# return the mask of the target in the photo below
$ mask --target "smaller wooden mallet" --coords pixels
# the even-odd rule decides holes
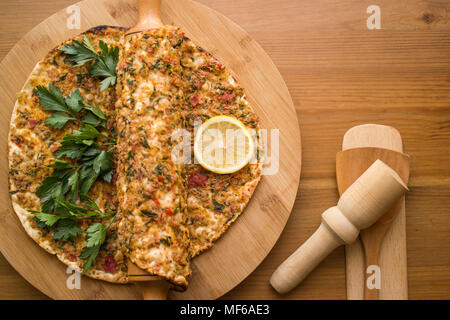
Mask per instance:
[[[344,244],[350,244],[356,240],[360,231],[372,225],[391,208],[408,189],[400,177],[395,171],[380,160],[376,160],[341,196],[337,205],[326,210],[322,215],[322,221],[319,227],[311,237],[279,266],[272,275],[270,281],[273,288],[281,294],[286,293],[295,287],[326,257],[335,249]]]

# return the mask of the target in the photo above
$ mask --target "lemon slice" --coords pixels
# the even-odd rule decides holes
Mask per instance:
[[[252,137],[250,133],[242,122],[232,117],[226,116],[216,116],[209,119],[198,128],[194,141],[194,154],[199,164],[207,170],[220,174],[228,174],[238,171],[248,164],[251,159],[254,152],[254,145]]]

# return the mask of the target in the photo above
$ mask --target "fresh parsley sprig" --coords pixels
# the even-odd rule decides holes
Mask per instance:
[[[72,164],[66,161],[57,159],[50,167],[54,169],[51,176],[45,178],[41,186],[37,189],[36,193],[41,199],[43,212],[51,213],[55,208],[55,201],[61,201],[67,198],[74,203],[78,197],[87,195],[93,184],[99,177],[108,183],[112,181],[113,169],[113,158],[110,152],[100,149],[95,141],[85,136],[86,139],[80,138],[84,131],[77,131],[72,135],[67,135],[64,139],[61,147],[54,153],[57,158],[65,157],[76,160],[78,164]]]
[[[45,124],[56,129],[62,129],[68,121],[72,120],[79,123],[89,124],[95,126],[100,125],[104,127],[106,126],[106,117],[97,104],[91,106],[82,99],[79,89],[74,90],[70,95],[64,98],[60,90],[50,83],[48,89],[43,86],[37,86],[34,92],[39,98],[40,103],[46,111],[55,111],[51,117],[49,117],[45,120]],[[78,114],[83,110],[87,110],[83,120],[79,120],[82,114]]]
[[[110,217],[116,213],[102,213],[94,201],[88,197],[88,193],[95,181],[102,179],[107,182],[111,182],[113,174],[113,158],[111,152],[115,147],[116,140],[112,136],[106,125],[106,117],[96,104],[90,105],[83,100],[78,89],[65,98],[53,84],[49,84],[48,90],[45,86],[37,86],[34,92],[45,110],[54,112],[44,123],[55,129],[61,129],[70,121],[78,122],[82,128],[65,135],[59,148],[54,153],[56,160],[49,167],[53,168],[52,174],[46,178],[36,192],[41,199],[41,211],[29,211],[35,215],[33,219],[39,227],[53,233],[53,239],[57,240],[74,242],[83,232],[78,224],[78,220],[98,220]],[[105,241],[107,232],[114,219],[106,226],[99,222],[95,222],[87,228],[86,246],[82,251],[79,258],[86,260],[83,269],[83,273],[87,271],[94,263],[102,245]],[[105,65],[111,66],[111,60],[104,54],[99,61],[104,61]],[[82,200],[87,208],[75,205],[77,199]],[[89,60],[89,56],[86,52],[82,57]],[[94,51],[91,45],[87,42],[88,49]],[[106,46],[102,45],[102,49],[109,53]],[[69,158],[71,162],[66,161],[61,158]]]
[[[116,217],[115,215],[114,217],[107,226],[106,226],[101,223],[95,223],[91,224],[87,230],[86,242],[87,240],[86,246],[82,250],[79,257],[84,260],[86,260],[83,267],[83,274],[94,264],[101,247],[105,241],[108,230],[114,221]]]
[[[100,86],[101,90],[104,90],[111,86],[115,85],[117,77],[116,70],[116,66],[118,62],[119,56],[119,49],[117,46],[112,48],[108,50],[107,44],[100,40],[99,42],[99,46],[102,52],[101,54],[97,55],[96,61],[89,70],[90,74],[95,77],[105,77],[102,81]]]
[[[62,129],[69,120],[77,121],[83,125],[80,131],[76,130],[72,133],[65,136],[59,149],[54,153],[57,158],[67,157],[76,161],[76,165],[57,159],[54,164],[50,165],[54,170],[51,176],[46,178],[38,189],[36,193],[40,197],[43,204],[42,210],[50,214],[55,208],[55,200],[63,201],[68,197],[70,201],[75,202],[79,195],[86,195],[93,184],[99,177],[108,182],[112,179],[113,158],[110,152],[112,148],[105,150],[101,149],[95,139],[102,137],[108,140],[108,145],[115,143],[115,139],[98,131],[95,126],[99,125],[106,130],[106,117],[97,105],[92,106],[84,102],[78,89],[72,92],[70,96],[64,97],[59,89],[50,83],[48,89],[42,86],[37,86],[35,90],[44,109],[50,111],[56,111],[53,116],[46,119],[45,123],[56,129]],[[80,113],[84,109],[86,113],[85,117],[80,121]]]
[[[108,230],[115,219],[115,212],[104,213],[100,211],[95,203],[92,199],[88,198],[86,200],[90,208],[86,208],[78,206],[66,201],[56,201],[56,207],[55,211],[57,214],[35,211],[29,211],[35,214],[34,220],[38,226],[49,231],[53,231],[53,240],[75,241],[76,237],[83,233],[77,222],[80,220],[93,219],[97,220],[114,216],[110,223],[106,226],[98,222],[93,223],[87,230],[86,245],[83,249],[79,257],[86,260],[82,272],[86,272],[94,263],[99,251],[105,240]]]
[[[77,40],[73,40],[71,45],[66,45],[59,49],[67,55],[68,60],[75,64],[74,67],[78,67],[82,66],[88,62],[95,60],[97,54],[86,35],[84,35],[82,44]]]
[[[79,67],[89,62],[94,62],[88,69],[90,74],[95,77],[103,78],[100,86],[101,90],[105,90],[109,87],[115,85],[117,77],[116,68],[119,57],[119,48],[116,46],[109,49],[107,45],[104,41],[100,40],[99,45],[101,51],[97,52],[92,45],[88,37],[84,34],[82,43],[76,40],[73,40],[72,45],[66,45],[59,49],[67,55],[69,61],[73,62],[75,67]]]

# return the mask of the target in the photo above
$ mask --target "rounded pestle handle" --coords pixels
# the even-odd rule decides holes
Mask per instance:
[[[322,215],[322,221],[319,227],[311,237],[279,266],[271,276],[270,283],[275,290],[283,294],[293,289],[327,256],[336,248],[344,244],[349,244],[355,241],[361,229],[367,228],[377,221],[381,216],[389,210],[408,189],[399,176],[394,170],[378,159],[343,193],[336,206],[328,209]]]

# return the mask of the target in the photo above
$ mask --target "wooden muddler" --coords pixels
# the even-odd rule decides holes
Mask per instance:
[[[382,161],[376,160],[342,195],[337,205],[326,210],[322,215],[322,221],[319,227],[311,237],[278,267],[271,277],[270,282],[273,288],[281,294],[286,293],[295,287],[326,257],[336,248],[344,244],[350,244],[356,240],[360,231],[372,225],[391,208],[408,189],[397,173]]]

